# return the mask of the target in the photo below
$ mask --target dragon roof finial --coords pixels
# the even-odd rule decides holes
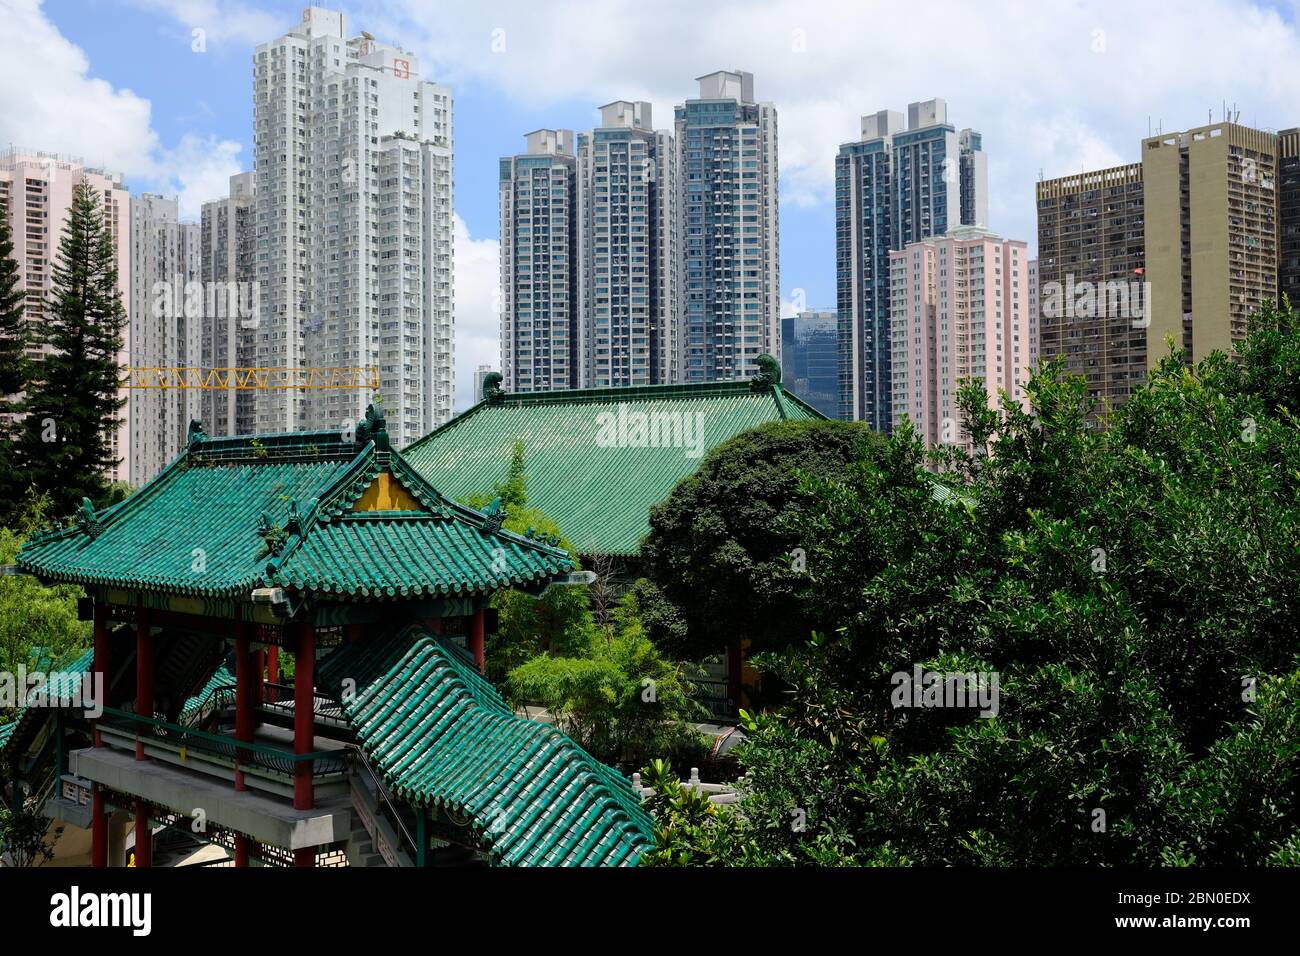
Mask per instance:
[[[779,363],[772,355],[764,353],[759,355],[755,360],[758,370],[751,380],[751,389],[755,391],[763,391],[781,382],[781,368]]]

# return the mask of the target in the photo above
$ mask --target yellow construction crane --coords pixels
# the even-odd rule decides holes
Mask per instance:
[[[130,368],[123,386],[134,389],[272,390],[277,389],[336,389],[379,388],[379,367],[221,367],[213,368],[162,366],[139,366]]]

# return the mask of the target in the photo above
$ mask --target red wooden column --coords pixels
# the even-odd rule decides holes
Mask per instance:
[[[95,783],[92,787],[92,867],[101,868],[107,867],[108,857],[108,824],[103,789]]]
[[[259,648],[252,653],[253,664],[254,684],[253,705],[254,709],[253,716],[253,728],[261,727],[262,721],[258,710],[266,700],[265,675],[264,677],[266,653],[264,649]]]
[[[135,805],[135,864],[137,868],[152,867],[152,836],[149,822],[148,805],[142,800],[136,800]]]
[[[235,723],[235,735],[237,740],[249,742],[253,741],[253,697],[254,693],[252,656],[250,650],[249,623],[239,618],[235,623],[236,708]],[[235,790],[242,791],[247,789],[242,770],[237,767],[235,774]]]
[[[314,750],[314,687],[315,634],[312,622],[303,620],[298,626],[298,638],[296,648],[294,686],[294,754],[307,754]],[[295,768],[294,795],[294,807],[299,810],[314,809],[312,766],[310,761],[299,761]]]
[[[475,611],[470,620],[468,647],[480,671],[483,672],[485,660],[485,611],[481,608]]]
[[[104,699],[96,702],[101,706],[107,706],[111,673],[111,648],[106,617],[106,607],[97,600],[94,605],[93,618],[94,651],[92,668],[97,692],[101,687]],[[103,747],[103,742],[96,722],[93,731],[93,742],[95,747]],[[105,842],[104,848],[105,860],[107,851]]]
[[[236,868],[243,868],[248,867],[250,845],[251,841],[248,837],[242,834],[235,834],[234,845],[235,855],[234,860]]]
[[[137,690],[135,712],[138,717],[152,718],[154,714],[154,646],[150,637],[149,614],[141,599],[137,604],[136,617],[136,680]],[[136,760],[145,760],[144,742],[140,735],[142,729],[137,726],[136,739]]]
[[[272,645],[267,648],[266,655],[267,684],[278,684],[280,680],[279,662],[278,658],[279,652],[279,646]],[[273,703],[277,701],[278,697],[275,688],[267,686],[264,695],[266,702]]]
[[[294,849],[294,866],[298,868],[311,868],[315,866],[315,847]]]

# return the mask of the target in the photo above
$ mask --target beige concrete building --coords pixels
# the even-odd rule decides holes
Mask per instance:
[[[1152,289],[1150,326],[1147,330],[1149,368],[1158,363],[1167,352],[1166,339],[1170,338],[1194,361],[1217,349],[1227,351],[1245,336],[1248,316],[1265,300],[1278,296],[1278,254],[1277,187],[1279,144],[1278,135],[1226,122],[1177,133],[1163,134],[1143,140],[1141,165],[1144,183],[1146,274]]]
[[[1066,372],[1085,377],[1089,396],[1098,401],[1099,408],[1120,406],[1145,379],[1147,358],[1144,285],[1145,237],[1143,165],[1136,163],[1038,182],[1036,192],[1038,216],[1038,310],[1043,358],[1064,357]]]

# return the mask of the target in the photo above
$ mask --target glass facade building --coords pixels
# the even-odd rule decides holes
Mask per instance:
[[[814,407],[829,418],[837,418],[839,411],[839,382],[838,317],[834,311],[802,311],[796,316],[782,318],[781,343],[782,383],[786,389]]]

